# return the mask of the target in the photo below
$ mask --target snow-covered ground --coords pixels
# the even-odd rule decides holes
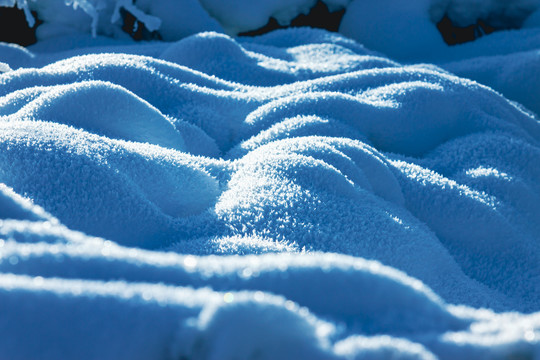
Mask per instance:
[[[314,1],[136,1],[17,1],[43,19],[37,45],[26,48],[0,42],[0,359],[540,359],[540,123],[540,18],[537,1],[465,1],[327,0],[329,8],[347,7],[339,34],[305,28],[280,30],[256,38],[234,37],[235,33],[263,26],[272,15],[284,23],[313,6]],[[461,46],[447,47],[433,24],[445,14],[463,26],[482,18],[524,27],[518,30],[500,31]],[[122,6],[151,28],[159,29],[165,41],[136,43],[122,34],[114,17]],[[0,5],[14,5],[16,1],[0,0]]]

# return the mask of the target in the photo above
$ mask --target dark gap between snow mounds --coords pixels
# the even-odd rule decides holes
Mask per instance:
[[[33,44],[37,41],[35,32],[37,27],[41,22],[38,20],[36,12],[31,12],[36,22],[32,28],[28,25],[24,11],[14,7],[0,7],[0,42],[15,43],[25,47]]]
[[[310,11],[307,15],[302,14],[293,19],[289,25],[280,25],[275,18],[271,17],[268,23],[261,28],[245,32],[239,33],[238,36],[258,36],[270,32],[274,30],[292,27],[307,27],[325,29],[329,31],[336,32],[338,31],[342,18],[345,12],[345,9],[343,9],[331,12],[326,4],[319,0],[313,8]]]
[[[122,8],[120,10],[121,17],[123,21],[122,30],[126,33],[130,35],[133,39],[137,41],[144,40],[162,40],[161,34],[157,31],[149,31],[144,24],[138,20],[134,15]]]
[[[445,16],[437,23],[437,27],[444,41],[449,45],[455,45],[473,41],[480,37],[490,34],[498,30],[504,30],[502,29],[498,29],[488,24],[484,21],[480,19],[474,24],[467,26],[461,27],[454,24],[446,13]]]

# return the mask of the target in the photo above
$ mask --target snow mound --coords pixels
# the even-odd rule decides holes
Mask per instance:
[[[0,57],[9,67],[0,76],[0,299],[5,314],[0,324],[0,359],[109,358],[154,359],[158,358],[231,359],[267,358],[353,359],[378,358],[427,359],[540,357],[540,128],[533,100],[504,76],[492,80],[501,92],[455,74],[484,79],[475,56],[450,58],[437,65],[402,65],[337,34],[293,28],[250,39],[238,39],[216,32],[197,34],[174,43],[150,43],[134,46],[95,39],[96,46],[67,50],[74,36],[25,51],[8,45]],[[535,43],[494,50],[485,61],[490,71]],[[532,67],[536,55],[529,52],[517,74],[523,74]],[[487,43],[478,42],[477,48],[463,47],[462,54],[479,52]],[[534,87],[534,78],[523,86]]]
[[[186,146],[182,135],[175,131],[173,124],[149,104],[119,86],[104,82],[80,82],[75,84],[66,86],[55,86],[46,90],[40,89],[43,93],[38,97],[27,104],[13,116],[22,119],[29,119],[54,122],[69,125],[112,138],[131,141],[151,143],[165,147],[187,152]]]

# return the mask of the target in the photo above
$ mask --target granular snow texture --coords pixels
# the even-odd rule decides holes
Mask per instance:
[[[524,80],[524,88],[490,74],[518,52],[430,65],[402,65],[339,35],[308,29],[287,29],[247,40],[213,32],[197,34],[174,43],[119,44],[110,39],[93,39],[98,46],[60,51],[48,51],[0,44],[0,184],[0,357],[4,359],[166,359],[497,359],[540,358],[540,125],[534,113],[539,103],[525,89],[538,89],[538,82]],[[536,66],[539,54],[525,51],[516,73],[525,74]],[[58,40],[57,50],[82,41],[74,35]],[[490,83],[499,91],[447,71]]]

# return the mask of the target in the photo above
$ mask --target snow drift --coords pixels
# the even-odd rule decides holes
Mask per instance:
[[[491,35],[476,42],[439,53],[434,65],[400,63],[340,35],[309,29],[286,29],[255,38],[234,38],[219,32],[200,33],[172,43],[141,43],[75,34],[40,43],[28,49],[0,43],[0,306],[0,358],[201,359],[362,359],[379,358],[420,359],[537,358],[540,354],[540,128],[537,116],[539,31],[533,29]],[[390,46],[405,58],[411,52]],[[492,76],[501,67],[513,71]]]

